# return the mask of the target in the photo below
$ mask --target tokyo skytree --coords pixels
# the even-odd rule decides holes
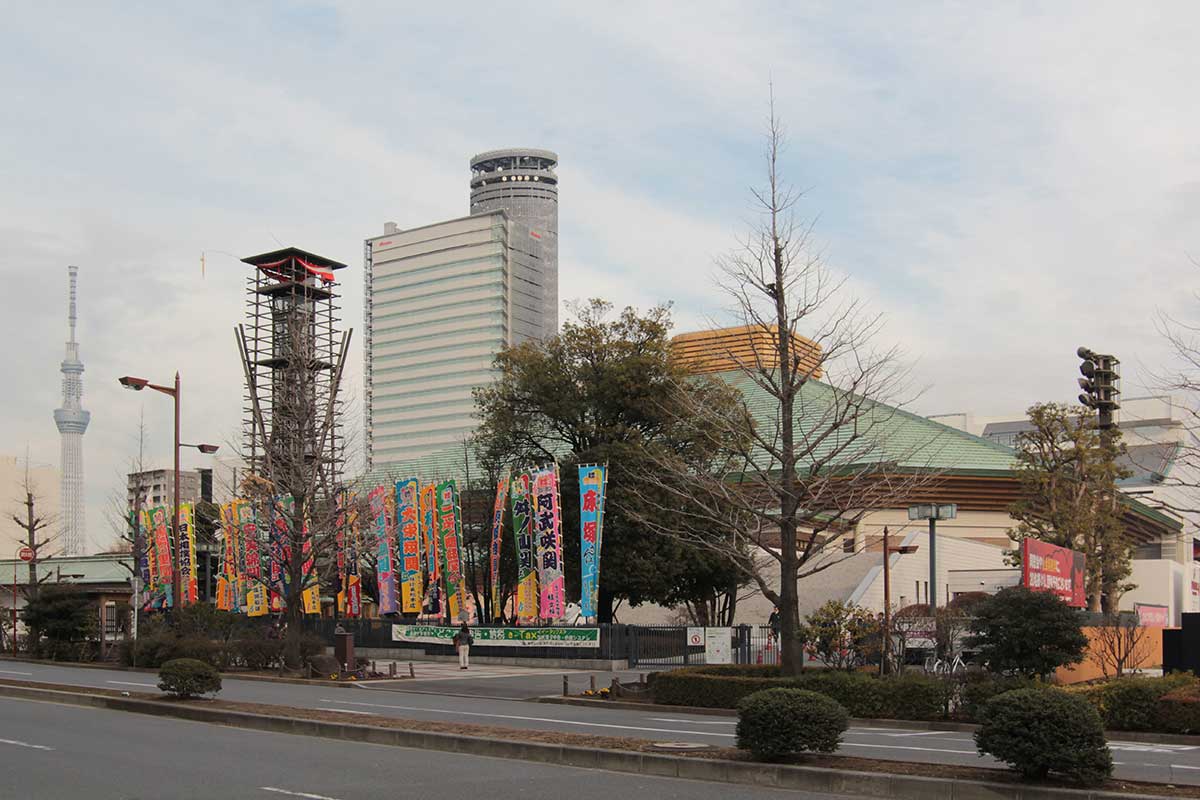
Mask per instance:
[[[79,357],[79,347],[76,341],[76,291],[78,267],[69,265],[69,339],[66,345],[66,355],[61,363],[63,400],[62,407],[54,411],[54,419],[61,436],[61,505],[63,520],[61,544],[63,554],[83,554],[86,542],[85,525],[82,439],[90,421],[90,413],[82,409],[82,374],[85,368]]]

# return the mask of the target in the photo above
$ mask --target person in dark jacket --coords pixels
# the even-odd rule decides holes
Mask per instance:
[[[469,669],[469,653],[470,645],[473,644],[473,637],[467,624],[463,623],[461,627],[452,640],[459,656],[460,669],[465,670]]]

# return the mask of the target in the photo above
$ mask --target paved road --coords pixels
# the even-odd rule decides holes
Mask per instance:
[[[726,747],[734,742],[734,722],[730,717],[633,710],[581,708],[458,694],[464,682],[424,680],[419,691],[406,691],[407,681],[372,687],[340,688],[257,682],[226,678],[221,699],[355,712],[367,719],[372,715],[459,722],[671,741],[702,742]],[[977,754],[970,734],[861,727],[846,732],[840,754],[884,759],[1000,768],[998,764]],[[1111,741],[1117,776],[1125,779],[1200,785],[1200,747],[1187,745],[1157,745]],[[154,691],[156,679],[152,674],[115,670],[89,669],[0,661],[0,677],[135,691]],[[487,678],[477,677],[470,679],[480,684]],[[515,676],[496,680],[519,681]]]
[[[89,800],[161,800],[165,798],[260,798],[264,800],[364,800],[398,796],[407,800],[520,796],[532,800],[610,800],[615,797],[653,797],[657,800],[723,800],[734,797],[756,800],[821,800],[832,796],[629,775],[532,763],[250,731],[112,711],[0,698],[0,796],[14,800],[85,797]]]

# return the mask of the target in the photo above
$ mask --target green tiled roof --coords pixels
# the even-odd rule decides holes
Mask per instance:
[[[868,411],[861,418],[857,434],[847,433],[828,437],[813,452],[818,458],[839,445],[848,448],[836,457],[835,464],[843,466],[887,463],[901,469],[931,469],[946,473],[992,475],[1010,475],[1016,464],[1015,453],[1009,448],[923,417],[878,403],[866,402]],[[462,445],[456,445],[409,461],[379,465],[360,479],[361,485],[368,486],[413,476],[426,481],[452,477],[462,480],[466,472]],[[796,439],[800,448],[805,431],[825,432],[830,426],[829,413],[835,402],[845,403],[848,396],[826,383],[808,380],[795,401]],[[778,402],[740,370],[715,374],[740,391],[761,432],[771,434],[778,430]],[[472,450],[466,458],[472,478],[484,476]],[[762,466],[770,466],[766,453],[759,451],[757,459]]]
[[[794,411],[796,448],[819,462],[840,448],[845,450],[829,459],[831,465],[841,467],[876,464],[888,464],[900,469],[928,469],[957,474],[1010,475],[1016,466],[1015,451],[991,441],[893,407],[855,397],[822,382],[809,380],[799,389]],[[743,372],[737,370],[716,374],[741,392],[762,436],[771,437],[779,430],[779,402]],[[839,418],[849,423],[848,416],[858,416],[856,425],[847,424],[846,429],[830,432],[831,426]],[[849,415],[835,411],[849,403],[862,403],[862,411]],[[805,434],[829,434],[824,440],[809,445]],[[755,460],[762,467],[770,466],[767,454],[760,450]]]

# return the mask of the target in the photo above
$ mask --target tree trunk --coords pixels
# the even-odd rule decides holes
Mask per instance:
[[[598,607],[597,611],[599,624],[612,624],[613,620],[615,599],[613,593],[602,585],[599,587],[598,598]]]

